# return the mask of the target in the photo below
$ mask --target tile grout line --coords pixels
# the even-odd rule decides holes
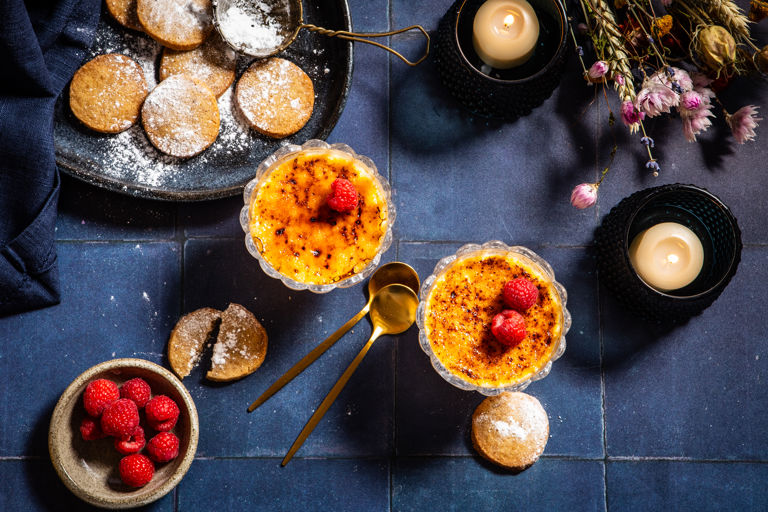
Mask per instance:
[[[604,321],[602,313],[602,307],[600,291],[598,270],[595,270],[595,286],[597,301],[598,331],[598,335],[600,351],[600,379],[601,401],[602,436],[603,454],[603,480],[604,488],[603,492],[604,498],[604,510],[608,512],[608,488],[607,465],[608,458],[607,439],[606,402],[605,372],[604,361]]]

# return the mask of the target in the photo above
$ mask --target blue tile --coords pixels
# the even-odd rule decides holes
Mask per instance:
[[[79,499],[66,488],[57,475],[49,459],[17,459],[15,460],[0,460],[0,510],[7,511],[44,511],[59,510],[96,511],[104,509],[91,506]],[[141,510],[161,512],[170,512],[174,510],[174,490],[167,495],[153,503],[135,510]]]
[[[239,214],[244,205],[242,194],[234,197],[212,201],[190,203],[186,203],[179,206],[179,214],[180,224],[184,227],[184,232],[187,237],[198,237],[209,236],[238,238],[243,239],[244,233],[239,222]]]
[[[5,397],[0,404],[0,456],[45,455],[48,423],[58,397],[75,377],[93,365],[117,357],[136,357],[161,363],[168,335],[179,314],[180,285],[179,280],[180,255],[176,245],[171,243],[59,243],[58,248],[62,290],[62,303],[54,307],[0,319],[0,330],[6,343],[0,344],[0,386]]]
[[[744,250],[739,271],[717,301],[699,317],[672,331],[663,331],[640,321],[620,308],[609,294],[601,294],[601,316],[605,324],[604,344],[607,447],[609,456],[673,456],[700,459],[731,459],[764,460],[768,459],[768,439],[762,426],[768,413],[768,392],[764,383],[768,377],[768,360],[764,340],[768,319],[759,305],[766,301],[768,273],[768,247],[749,247]]]
[[[436,30],[438,25],[439,21],[451,6],[453,2],[449,0],[431,0],[415,2],[406,0],[390,0],[392,3],[392,17],[395,28],[403,27],[417,24],[421,25],[430,32]]]
[[[557,279],[564,284],[569,294],[568,307],[575,321],[567,337],[568,347],[563,357],[555,363],[548,377],[532,384],[526,391],[539,399],[548,413],[550,422],[550,438],[545,454],[603,457],[601,391],[599,361],[600,353],[597,318],[596,280],[593,271],[593,262],[588,259],[584,249],[533,248],[554,267]],[[398,455],[429,454],[464,454],[473,453],[469,439],[471,413],[484,397],[476,393],[459,390],[446,382],[434,371],[418,343],[418,332],[412,332],[399,338],[397,356],[396,439]],[[400,243],[398,257],[416,268],[423,280],[430,275],[438,259],[454,253],[459,246],[455,244]]]
[[[765,484],[768,479],[768,465],[743,463],[736,464],[700,463],[674,461],[608,462],[607,467],[608,510],[635,511],[694,511],[698,512],[732,510],[766,510],[768,506],[768,494]]]
[[[89,240],[144,240],[173,238],[175,230],[176,205],[166,202],[143,200],[107,191],[63,175],[56,231],[56,239]]]
[[[352,84],[344,111],[333,131],[328,138],[329,143],[340,142],[349,145],[356,152],[372,159],[383,176],[388,177],[389,171],[389,138],[388,89],[389,81],[387,53],[381,49],[358,43],[354,49],[355,57],[355,64]]]
[[[239,240],[190,240],[185,247],[185,312],[205,306],[224,308],[228,302],[237,302],[251,310],[261,320],[269,335],[269,346],[265,362],[256,373],[240,381],[223,386],[206,383],[193,375],[185,381],[198,405],[202,433],[198,453],[203,456],[283,456],[311,415],[365,342],[371,331],[369,323],[364,319],[314,364],[254,413],[246,414],[246,407],[291,366],[361,309],[366,299],[362,285],[321,295],[290,290],[279,281],[266,276]],[[299,456],[386,456],[392,451],[392,433],[394,341],[384,336],[373,347],[334,404],[298,453]]]
[[[199,460],[194,461],[188,473],[178,487],[178,508],[180,512],[207,510],[256,510],[287,511],[323,509],[337,511],[384,511],[389,509],[389,478],[387,462],[378,460],[306,460],[294,459],[285,468],[280,467],[279,459],[253,459]]]
[[[434,240],[443,241],[499,239],[520,244],[584,245],[591,240],[596,221],[595,211],[579,212],[569,205],[571,187],[580,182],[593,180],[596,176],[593,151],[594,135],[579,129],[581,120],[574,120],[578,113],[591,99],[592,90],[585,87],[579,73],[568,72],[553,96],[531,114],[512,123],[491,122],[469,117],[445,91],[440,83],[434,59],[430,58],[418,67],[412,68],[392,63],[391,117],[392,177],[399,217],[396,230],[402,240]],[[412,39],[402,41],[403,45],[413,45]]]
[[[475,458],[409,458],[397,460],[393,474],[393,497],[392,510],[398,512],[432,510],[451,511],[476,511],[525,510],[530,512],[560,510],[605,511],[604,495],[603,466],[602,462],[542,459],[525,471],[516,475],[494,469],[488,464]]]
[[[349,2],[353,31],[360,32],[383,32],[389,30],[389,0],[369,0],[362,2]],[[359,51],[364,45],[356,43],[355,52]]]

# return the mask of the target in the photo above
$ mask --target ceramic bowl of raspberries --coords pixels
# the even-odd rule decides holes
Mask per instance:
[[[66,486],[79,498],[96,506],[115,509],[139,507],[163,497],[179,483],[191,464],[197,447],[199,428],[197,412],[191,396],[178,378],[161,366],[146,360],[126,358],[107,361],[85,371],[70,384],[61,396],[54,410],[49,429],[49,451],[55,469]]]

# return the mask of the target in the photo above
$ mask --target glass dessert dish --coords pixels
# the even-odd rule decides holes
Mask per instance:
[[[571,325],[571,316],[566,307],[567,295],[563,286],[556,281],[552,267],[534,252],[524,247],[507,245],[499,241],[490,241],[482,245],[472,244],[464,245],[454,254],[440,260],[432,273],[421,286],[417,320],[420,346],[429,357],[434,368],[449,383],[462,389],[477,391],[485,395],[494,395],[507,391],[519,391],[549,374],[553,362],[563,355],[566,345],[565,336]],[[525,340],[510,348],[496,340],[491,331],[492,318],[504,309],[502,292],[505,282],[518,277],[524,277],[534,283],[539,291],[539,298],[536,304],[523,313],[527,332]]]
[[[302,145],[286,145],[264,160],[257,169],[255,178],[246,185],[244,192],[244,205],[240,214],[240,223],[245,233],[245,245],[250,254],[255,257],[266,274],[283,282],[288,288],[323,293],[352,286],[365,280],[377,267],[383,254],[390,246],[393,238],[392,229],[396,214],[389,183],[379,174],[375,165],[369,158],[357,154],[346,144],[329,144],[320,140],[310,140]],[[357,191],[359,202],[354,211],[342,213],[331,209],[325,202],[331,193],[331,184],[337,178],[344,178],[352,182]]]

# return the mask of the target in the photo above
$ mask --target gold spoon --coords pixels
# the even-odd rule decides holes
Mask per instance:
[[[282,461],[280,466],[285,466],[290,460],[316,426],[342,390],[376,339],[385,334],[400,334],[409,328],[414,322],[418,305],[418,298],[415,292],[407,286],[400,284],[391,284],[381,289],[375,296],[371,306],[370,315],[373,326],[373,331],[370,338],[330,391],[304,427]]]
[[[305,369],[337,341],[369,312],[373,300],[377,292],[386,286],[394,283],[398,283],[406,286],[418,294],[420,283],[418,275],[412,267],[402,262],[390,262],[378,268],[371,277],[368,284],[369,299],[359,313],[353,317],[298,362],[276,381],[255,401],[248,407],[248,412],[252,412],[261,405]]]

